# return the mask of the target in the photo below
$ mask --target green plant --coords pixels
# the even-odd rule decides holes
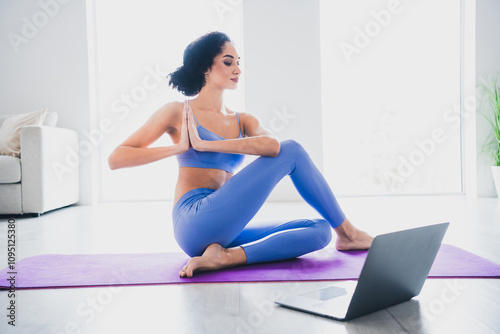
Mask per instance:
[[[489,103],[492,109],[493,114],[483,115],[490,125],[492,130],[492,132],[488,139],[488,140],[483,149],[493,158],[495,166],[500,166],[500,84],[496,78],[492,79],[492,83],[491,87],[487,86],[483,86],[485,92]]]

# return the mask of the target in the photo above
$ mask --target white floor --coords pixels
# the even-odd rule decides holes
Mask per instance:
[[[409,302],[351,321],[343,323],[277,307],[272,301],[278,295],[284,295],[328,285],[332,282],[212,284],[194,284],[109,288],[57,289],[18,291],[16,328],[7,325],[7,317],[0,312],[0,333],[254,333],[436,333],[446,332],[461,333],[500,333],[500,279],[455,280],[428,280],[420,296]],[[53,253],[139,253],[180,251],[171,233],[171,202],[135,202],[131,203],[109,203],[92,206],[74,206],[47,213],[38,218],[12,217],[16,220],[17,260],[34,255]],[[468,198],[464,196],[429,197],[402,196],[392,197],[341,198],[339,202],[352,222],[373,235],[446,221],[451,223],[444,242],[458,246],[491,260],[500,263],[500,200],[496,198]],[[255,219],[294,219],[304,217],[319,217],[315,211],[302,202],[274,203],[265,204]],[[7,216],[0,219],[0,267],[6,267]],[[0,292],[0,309],[5,310],[8,300],[6,292]]]

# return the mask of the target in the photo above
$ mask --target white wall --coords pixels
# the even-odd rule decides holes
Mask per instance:
[[[476,81],[478,85],[484,84],[484,79],[491,75],[497,75],[500,80],[500,1],[496,0],[476,0]],[[496,193],[490,168],[491,162],[485,154],[481,153],[481,149],[486,139],[486,135],[490,130],[489,125],[479,113],[487,113],[491,111],[487,102],[480,99],[481,96],[478,93],[477,109],[478,113],[476,118],[477,142],[478,151],[477,162],[477,180],[478,196],[489,197],[495,197]]]
[[[59,116],[58,126],[76,130],[82,138],[82,131],[90,129],[90,111],[87,46],[86,5],[85,0],[25,0],[21,1],[0,1],[0,8],[0,88],[0,114],[11,114],[28,112],[46,107],[51,111],[57,112]],[[80,172],[80,203],[89,204],[92,200],[90,157],[81,157]]]
[[[319,0],[301,0],[252,0],[243,2],[244,71],[245,83],[245,110],[258,116],[266,127],[273,131],[282,140],[293,138],[304,146],[320,169],[323,163],[322,146],[321,73],[320,65]],[[285,178],[274,191],[270,199],[292,200],[300,198],[289,178]]]

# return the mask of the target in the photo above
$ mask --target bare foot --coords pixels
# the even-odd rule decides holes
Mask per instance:
[[[337,237],[335,246],[337,250],[341,251],[358,250],[365,250],[370,248],[373,241],[373,237],[372,237],[365,232],[357,229],[356,235],[351,238]]]
[[[209,245],[201,256],[191,258],[181,270],[179,274],[180,277],[193,277],[193,274],[198,271],[212,271],[239,265],[246,263],[246,256],[243,249],[239,247],[227,249],[216,243],[214,243]]]
[[[337,233],[337,238],[335,246],[337,250],[341,251],[358,250],[362,250],[369,249],[373,241],[373,237],[372,237],[365,232],[357,229],[346,219],[340,226],[335,229]]]

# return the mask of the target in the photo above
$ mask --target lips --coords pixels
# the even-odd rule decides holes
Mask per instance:
[[[240,78],[235,78],[231,79],[233,82],[238,83],[239,79]]]

